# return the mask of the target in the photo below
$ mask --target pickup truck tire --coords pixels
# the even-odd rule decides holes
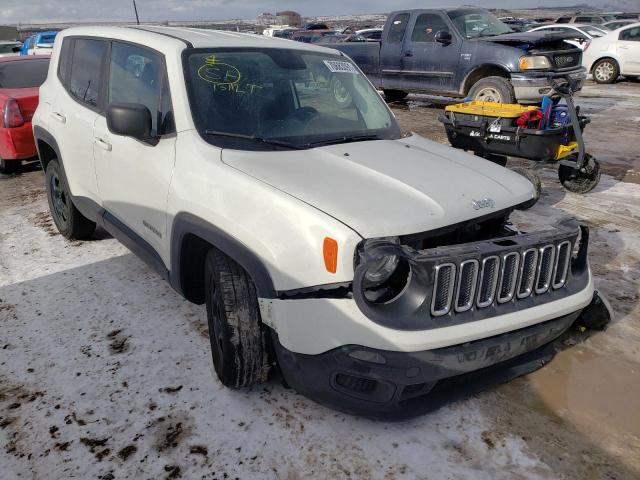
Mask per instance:
[[[54,159],[48,163],[45,175],[47,197],[51,214],[55,224],[61,234],[68,239],[80,240],[90,238],[95,230],[96,224],[82,215],[73,203],[66,180],[62,174],[58,161]]]
[[[535,190],[535,194],[534,198],[528,201],[517,206],[516,209],[521,210],[526,210],[534,206],[538,201],[540,199],[542,187],[541,186],[541,181],[539,177],[536,173],[529,169],[522,167],[512,167],[511,170],[521,175],[529,180],[533,185]]]
[[[269,367],[266,332],[261,320],[256,289],[252,280],[243,268],[219,250],[213,248],[208,252],[205,262],[205,285],[206,305],[210,340],[215,371],[221,382],[227,387],[236,388],[248,387],[267,379]]]
[[[404,91],[398,90],[385,90],[387,89],[383,90],[384,95],[387,102],[391,102],[400,101],[406,98],[408,94],[409,93]]]
[[[469,92],[468,97],[475,101],[483,101],[509,104],[516,103],[516,97],[512,86],[508,79],[496,76],[491,76],[489,77],[483,78],[473,84]]]
[[[4,160],[0,157],[0,174],[9,175],[13,174],[19,171],[21,164],[21,160]]]
[[[601,84],[611,84],[619,77],[619,68],[618,64],[614,59],[608,58],[604,58],[597,61],[594,65],[592,71],[594,82]]]

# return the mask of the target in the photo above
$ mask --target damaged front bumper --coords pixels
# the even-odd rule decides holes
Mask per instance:
[[[273,343],[284,379],[294,389],[315,401],[346,413],[384,419],[407,418],[435,409],[445,403],[538,369],[553,358],[556,351],[553,343],[575,323],[582,325],[589,322],[598,328],[604,327],[612,318],[607,302],[595,291],[592,301],[585,309],[525,328],[471,342],[426,351],[406,352],[389,351],[354,345],[346,345],[318,355],[309,355],[292,352],[283,347],[276,333],[273,334]]]
[[[581,67],[564,72],[527,72],[515,73],[511,75],[511,82],[514,88],[514,93],[518,103],[539,103],[544,95],[553,95],[552,92],[554,83],[558,81],[568,81],[572,87],[573,92],[581,90],[587,77],[587,73],[585,67]]]

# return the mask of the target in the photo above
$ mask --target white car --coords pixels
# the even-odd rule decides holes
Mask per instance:
[[[10,41],[0,41],[0,57],[16,56],[20,55],[20,48],[22,44],[20,42]]]
[[[574,24],[562,24],[564,25],[555,24],[547,25],[533,28],[529,31],[543,31],[549,33],[558,33],[575,35],[575,39],[569,39],[565,41],[579,48],[584,51],[589,47],[592,39],[607,35],[607,31],[598,27],[590,25],[573,23]]]
[[[82,27],[66,29],[57,36],[48,77],[40,90],[40,103],[32,121],[52,216],[59,231],[68,238],[88,238],[99,224],[139,255],[189,301],[206,305],[215,371],[224,385],[244,388],[264,379],[276,362],[290,386],[319,401],[346,411],[378,415],[409,412],[440,380],[508,362],[507,376],[536,369],[553,355],[552,342],[576,321],[587,307],[600,303],[587,262],[588,230],[569,220],[540,232],[520,233],[508,220],[513,209],[534,199],[534,188],[526,178],[493,163],[414,135],[404,137],[391,111],[356,65],[337,50],[252,35],[185,28],[143,26],[139,27]]]
[[[612,83],[621,75],[630,78],[640,77],[640,21],[609,32],[606,36],[593,40],[589,49],[583,53],[583,65],[592,76],[595,81],[602,84]]]

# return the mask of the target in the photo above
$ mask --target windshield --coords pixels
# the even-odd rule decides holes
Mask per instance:
[[[23,88],[38,87],[46,80],[49,63],[49,59],[30,59],[28,60],[19,60],[0,63],[0,88]]]
[[[400,137],[400,129],[385,103],[357,67],[342,56],[290,49],[239,48],[235,49],[199,49],[186,51],[185,65],[190,104],[196,126],[209,142],[227,148],[262,149],[276,146],[298,148],[308,148],[317,145],[369,139],[394,139]]]
[[[447,12],[452,21],[461,34],[467,38],[474,38],[494,36],[514,32],[511,28],[505,24],[492,14],[482,9],[461,9],[459,10],[451,10]]]

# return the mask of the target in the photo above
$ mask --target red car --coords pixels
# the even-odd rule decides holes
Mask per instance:
[[[49,56],[27,56],[23,57],[0,57],[0,174],[6,174],[15,173],[21,165],[21,160],[31,158],[37,155],[31,124],[31,120],[38,104],[40,86],[46,79],[49,63]]]

